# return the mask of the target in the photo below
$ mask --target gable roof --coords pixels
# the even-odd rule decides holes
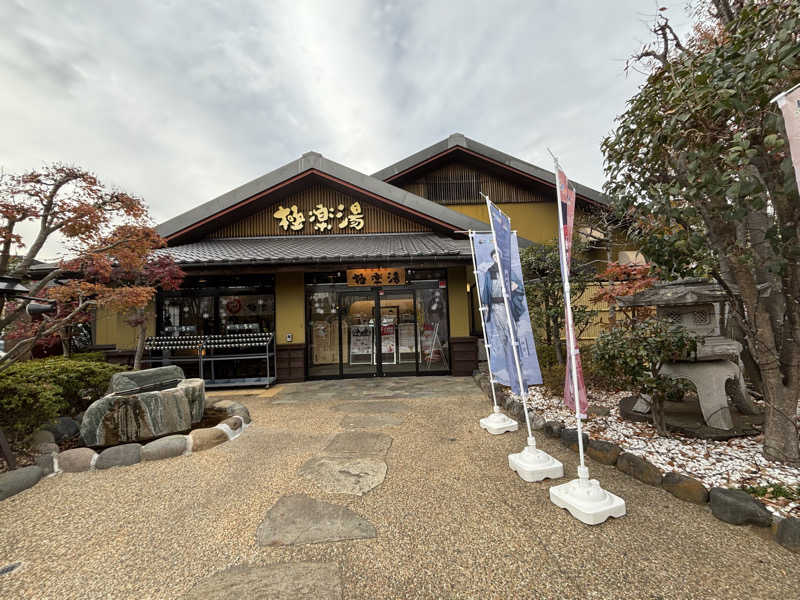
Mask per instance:
[[[375,178],[388,182],[392,182],[411,173],[424,166],[451,153],[460,152],[477,157],[485,161],[548,185],[555,190],[555,173],[539,167],[471,139],[459,133],[454,133],[447,138],[413,154],[373,174]],[[571,180],[575,188],[578,199],[599,206],[608,206],[609,200],[605,194]]]
[[[489,227],[487,223],[469,217],[385,182],[330,160],[315,152],[307,152],[298,159],[162,223],[156,227],[156,231],[169,242],[185,236],[204,227],[208,228],[212,222],[223,215],[242,209],[262,198],[290,184],[295,184],[308,176],[315,176],[338,186],[369,197],[380,204],[397,209],[404,213],[409,213],[441,230],[448,231],[485,230]]]

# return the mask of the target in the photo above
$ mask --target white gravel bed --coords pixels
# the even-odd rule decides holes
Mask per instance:
[[[764,486],[778,483],[797,488],[800,484],[800,468],[768,460],[762,454],[762,436],[735,438],[725,441],[702,440],[671,433],[671,437],[660,437],[650,423],[625,421],[619,415],[619,400],[632,394],[625,392],[612,393],[589,391],[590,406],[604,406],[610,411],[608,416],[591,416],[584,423],[584,429],[592,438],[606,440],[617,444],[625,451],[645,458],[664,472],[675,471],[699,480],[709,488],[716,487]],[[544,387],[531,387],[529,400],[533,409],[546,420],[556,420],[573,429],[576,425],[575,414],[564,405],[561,397],[550,394]],[[800,517],[800,500],[790,501],[784,498],[759,498],[774,515]]]

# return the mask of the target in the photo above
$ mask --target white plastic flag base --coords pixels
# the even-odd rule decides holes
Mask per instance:
[[[522,452],[509,454],[508,457],[509,467],[516,472],[524,481],[531,482],[541,481],[546,478],[550,478],[555,479],[563,477],[564,473],[563,468],[563,464],[546,453],[536,448],[534,437],[529,437],[527,446]]]
[[[604,522],[610,517],[619,518],[626,514],[625,501],[619,497],[602,489],[597,480],[588,478],[588,467],[578,467],[579,478],[560,485],[551,487],[549,491],[551,500],[556,506],[567,509],[573,517],[588,525],[596,525]]]
[[[518,427],[518,422],[499,411],[499,407],[495,407],[495,412],[479,421],[481,427],[491,434],[495,435],[510,432],[517,431]]]

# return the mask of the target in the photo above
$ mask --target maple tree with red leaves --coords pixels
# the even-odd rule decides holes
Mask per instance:
[[[0,330],[18,343],[0,360],[0,370],[23,357],[37,343],[53,336],[64,337],[70,326],[87,319],[90,311],[101,305],[119,312],[142,315],[160,285],[169,289],[180,285],[183,274],[168,258],[155,256],[152,251],[165,244],[152,227],[146,207],[140,198],[103,185],[94,174],[78,168],[58,164],[20,175],[5,175],[0,181],[0,274],[31,282],[29,296],[49,298],[58,304],[55,314],[35,319],[28,318],[25,308],[31,301],[0,298]],[[33,280],[31,269],[46,242],[56,236],[62,239],[67,257],[63,259],[41,279]],[[17,229],[25,222],[38,223],[38,229],[32,241],[25,240]],[[131,323],[138,327],[139,316]]]
[[[597,279],[604,283],[597,293],[591,297],[591,302],[605,302],[614,310],[610,310],[610,322],[612,326],[616,319],[616,311],[621,308],[618,303],[617,298],[632,295],[649,288],[659,280],[653,273],[651,265],[631,264],[624,264],[617,262],[612,262],[607,264],[605,269],[597,275]],[[628,317],[632,319],[637,318],[637,313],[632,312]],[[632,307],[630,311],[636,311]]]

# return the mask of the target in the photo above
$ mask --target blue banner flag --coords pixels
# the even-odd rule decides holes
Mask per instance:
[[[485,317],[486,334],[490,352],[490,366],[495,380],[510,387],[515,394],[520,394],[519,380],[513,350],[513,339],[518,342],[518,357],[524,386],[542,384],[542,379],[526,299],[516,233],[511,232],[509,218],[492,204],[488,203],[494,234],[473,234],[477,282]],[[504,296],[507,300],[507,311]]]

